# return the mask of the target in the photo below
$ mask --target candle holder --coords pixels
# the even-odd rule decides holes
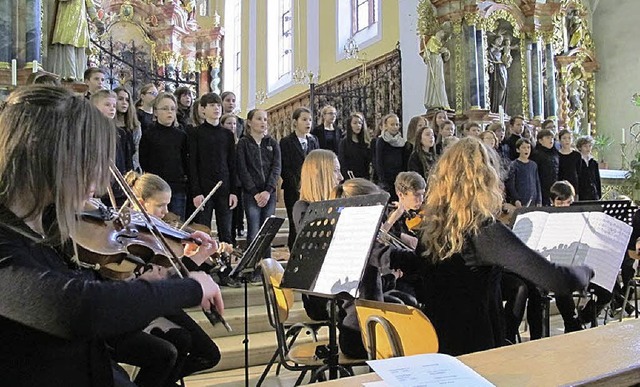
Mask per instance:
[[[626,143],[620,143],[621,153],[621,169],[624,170],[628,169],[628,166],[626,154]]]

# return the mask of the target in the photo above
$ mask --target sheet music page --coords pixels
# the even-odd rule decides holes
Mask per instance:
[[[368,260],[371,244],[377,233],[384,206],[378,204],[377,206],[349,207],[343,208],[338,219],[332,239],[327,251],[323,264],[312,291],[317,293],[328,294],[336,294],[344,291],[355,297],[359,283],[364,267]]]
[[[541,236],[544,230],[546,221],[549,214],[541,211],[535,211],[517,215],[512,229],[513,233],[531,249],[536,250]]]
[[[604,213],[598,212],[591,212],[589,215],[589,221],[581,241],[583,246],[587,246],[583,263],[594,270],[596,276],[590,281],[610,291],[613,289],[619,270],[621,263],[624,258],[629,240],[632,230],[631,226]]]
[[[557,264],[566,265],[572,265],[580,244],[579,242],[581,238],[587,222],[588,213],[548,213],[536,211],[527,213],[518,216],[514,228],[514,233],[530,247],[552,262]]]
[[[398,387],[445,386],[454,386],[475,387],[494,386],[488,381],[462,362],[454,357],[447,355],[437,354],[426,354],[369,361],[367,363],[389,386]]]

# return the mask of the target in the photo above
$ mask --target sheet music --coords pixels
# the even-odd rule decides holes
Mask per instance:
[[[621,263],[624,258],[627,248],[628,242],[632,232],[632,227],[625,223],[603,213],[591,212],[589,218],[589,222],[585,230],[582,240],[589,247],[583,262],[594,270],[595,275],[591,282],[611,291],[615,284]]]
[[[628,225],[602,212],[562,213],[544,213],[536,211],[519,215],[514,225],[514,233],[530,247],[556,264],[569,265],[586,265],[594,269],[595,275],[591,282],[611,291],[616,280],[620,265],[624,256],[632,228]]]
[[[401,387],[444,386],[454,386],[475,387],[494,386],[488,381],[462,362],[454,357],[447,355],[446,354],[426,354],[369,361],[367,363],[383,380],[388,386]]]
[[[534,211],[523,214],[517,216],[511,231],[517,236],[531,249],[536,250],[544,229],[549,213],[538,211]]]
[[[364,267],[367,262],[371,244],[377,234],[379,221],[384,208],[381,204],[376,206],[352,207],[343,208],[336,224],[335,230],[321,269],[312,292],[327,294],[336,294],[342,292],[346,292],[356,297],[357,289]]]

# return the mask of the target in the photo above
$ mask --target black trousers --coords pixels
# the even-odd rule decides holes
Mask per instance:
[[[299,191],[288,189],[284,189],[284,201],[287,213],[287,216],[289,224],[289,229],[288,240],[287,244],[290,252],[291,252],[293,246],[297,235],[297,231],[293,219],[293,215],[292,211],[294,205],[299,198]]]
[[[218,239],[223,242],[229,243],[233,244],[232,231],[232,211],[229,207],[229,199],[230,191],[227,189],[220,188],[206,204],[204,208],[197,217],[199,223],[211,228],[212,218],[215,210],[216,224],[218,235]]]
[[[181,311],[175,314],[164,316],[169,320],[178,325],[189,333],[191,345],[190,346],[190,351],[185,360],[179,375],[181,377],[187,376],[199,371],[211,368],[218,364],[221,358],[221,354],[219,348],[196,322],[183,311]]]
[[[542,295],[538,288],[532,283],[515,274],[508,272],[504,272],[502,276],[501,288],[503,301],[505,301],[504,311],[505,329],[505,337],[512,343],[516,343],[519,326],[522,321],[524,314],[526,308],[531,340],[542,338]]]

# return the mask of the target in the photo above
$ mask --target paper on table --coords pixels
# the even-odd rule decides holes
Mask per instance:
[[[373,382],[368,382],[362,383],[362,386],[365,387],[391,387],[384,381],[375,381]]]
[[[491,383],[459,360],[451,356],[443,354],[423,354],[413,356],[401,357],[379,360],[367,361],[367,363],[389,386],[396,387],[442,386],[454,386],[475,387],[494,386]]]
[[[367,262],[371,244],[377,234],[379,221],[385,206],[378,205],[376,206],[350,207],[343,208],[338,219],[332,239],[324,259],[323,264],[314,286],[313,292],[325,294],[336,294],[342,292],[346,292],[356,297],[357,288],[364,268]]]

